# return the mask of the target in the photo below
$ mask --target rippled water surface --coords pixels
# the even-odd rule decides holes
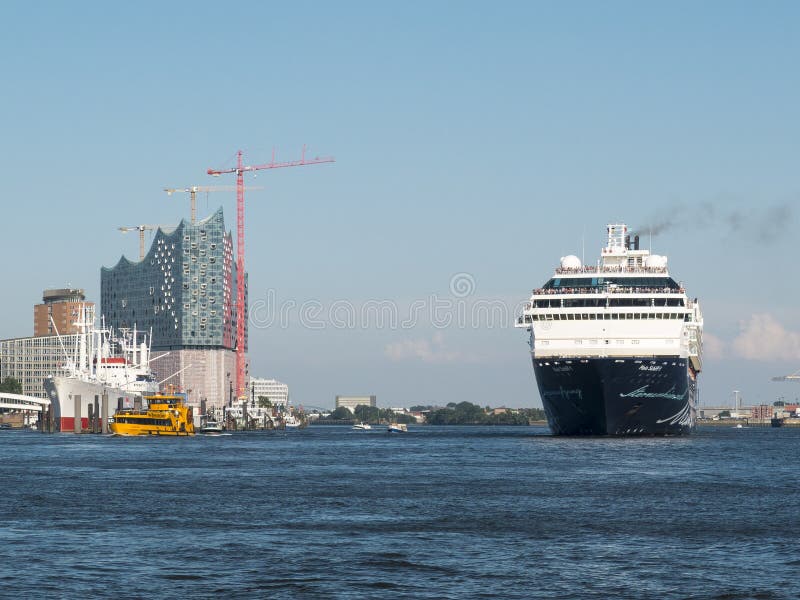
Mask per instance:
[[[139,439],[0,431],[0,485],[3,492],[0,522],[0,594],[6,597],[101,597],[438,598],[800,598],[800,561],[798,489],[800,429],[706,429],[686,438],[568,439],[550,437],[544,427],[415,427],[406,435],[315,426],[304,430],[176,439]]]

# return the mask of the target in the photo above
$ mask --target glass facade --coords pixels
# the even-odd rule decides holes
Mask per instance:
[[[156,232],[151,248],[143,260],[134,263],[123,256],[114,268],[101,268],[101,312],[107,324],[117,329],[136,326],[139,331],[152,331],[152,350],[166,350],[215,348],[234,349],[236,342],[236,268],[231,234],[225,231],[223,213],[221,208],[207,218],[192,224],[182,220],[176,229],[168,233],[160,229]],[[245,276],[245,307],[247,303],[247,280]],[[247,324],[245,320],[245,350],[247,337]]]

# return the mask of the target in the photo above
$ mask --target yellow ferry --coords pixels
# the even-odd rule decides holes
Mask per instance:
[[[115,411],[113,422],[109,425],[114,434],[127,436],[146,435],[181,436],[195,435],[192,408],[187,406],[182,395],[172,394],[159,394],[150,396],[145,396],[148,406],[146,410],[125,409]]]

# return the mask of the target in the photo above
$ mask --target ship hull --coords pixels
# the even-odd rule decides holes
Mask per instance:
[[[556,435],[608,435],[615,436],[638,435],[677,435],[691,433],[696,423],[697,384],[695,375],[685,358],[667,357],[627,357],[623,358],[586,358],[565,359],[533,358],[533,365],[540,394],[551,431]]]
[[[71,433],[76,432],[76,421],[80,419],[79,431],[90,430],[89,413],[90,405],[94,406],[95,399],[97,398],[99,413],[103,414],[102,402],[104,394],[108,395],[110,406],[105,414],[112,416],[119,407],[132,407],[136,398],[140,398],[143,393],[157,393],[157,384],[151,383],[146,384],[136,383],[144,389],[140,391],[125,390],[97,382],[89,382],[70,377],[60,376],[45,378],[44,386],[52,407],[55,431]],[[76,413],[76,399],[80,395],[79,414]]]

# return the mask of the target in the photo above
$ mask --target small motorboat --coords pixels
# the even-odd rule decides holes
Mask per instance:
[[[206,435],[217,435],[221,434],[223,430],[221,425],[215,421],[207,421],[199,430],[200,433]]]
[[[390,433],[405,433],[408,431],[406,423],[390,423],[387,431]]]
[[[283,421],[285,428],[302,428],[308,424],[305,420],[297,418],[294,414],[290,413],[285,415]]]
[[[367,423],[359,422],[360,423],[355,423],[352,428],[352,429],[357,430],[370,430],[372,429],[371,425]]]

